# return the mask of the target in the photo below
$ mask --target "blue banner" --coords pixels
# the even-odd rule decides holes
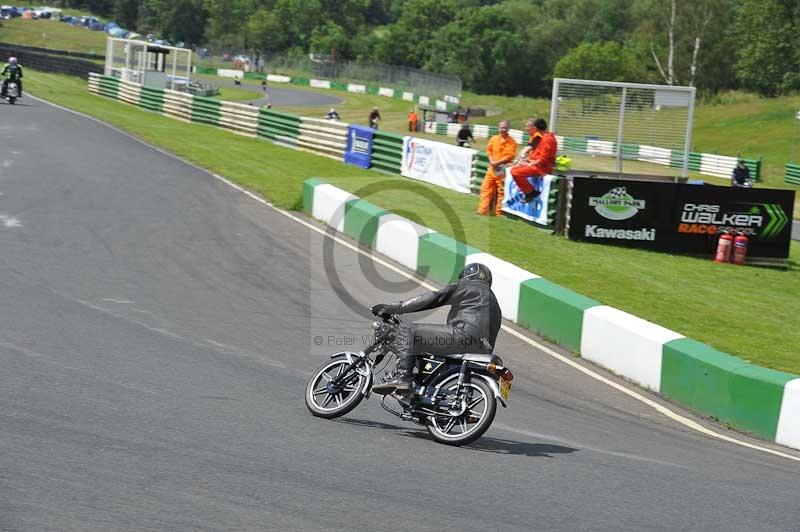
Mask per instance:
[[[522,203],[522,193],[517,186],[509,171],[507,171],[504,184],[504,197],[502,211],[509,214],[517,216],[542,226],[549,226],[553,224],[553,216],[551,216],[549,205],[553,195],[556,178],[550,174],[540,178],[528,178],[536,190],[540,191],[540,195],[529,203]]]
[[[346,150],[344,156],[344,162],[364,168],[369,168],[371,165],[371,156],[374,130],[368,127],[350,124],[348,129]]]

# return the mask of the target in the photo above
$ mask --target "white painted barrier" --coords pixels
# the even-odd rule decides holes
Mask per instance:
[[[385,255],[412,270],[416,270],[418,263],[418,255],[419,237],[435,231],[395,214],[387,214],[379,218],[375,247],[376,251]]]
[[[409,92],[403,92],[402,97],[403,100],[410,101],[414,102],[414,94]]]
[[[786,445],[800,450],[800,379],[796,379],[789,382],[785,385],[776,436],[776,443]]]
[[[487,253],[476,253],[466,256],[465,264],[474,263],[484,264],[491,270],[493,279],[492,289],[497,299],[504,317],[517,323],[520,291],[520,286],[523,282],[541,277],[517,266]]]
[[[592,140],[588,140],[587,145],[586,152],[590,154],[610,156],[616,155],[615,146],[613,142],[608,141]]]
[[[637,160],[652,163],[669,166],[671,162],[671,155],[672,151],[668,149],[644,145],[640,145],[639,148]]]
[[[291,82],[291,78],[290,76],[286,76],[273,74],[268,74],[267,76],[267,80],[269,81],[281,83],[289,83]]]
[[[312,217],[323,222],[327,225],[334,227],[337,231],[342,231],[344,226],[345,203],[356,197],[336,187],[326,184],[315,186],[313,198]]]
[[[660,392],[663,344],[683,337],[683,335],[617,309],[602,305],[585,310],[583,317],[581,347],[580,351],[583,358],[594,362],[630,379],[644,387]]]
[[[351,83],[347,85],[347,91],[353,93],[362,94],[366,93],[366,86],[361,84],[353,84]]]
[[[315,88],[319,88],[330,89],[331,87],[331,82],[328,80],[326,80],[310,79],[309,82],[310,86]]]
[[[394,89],[388,88],[380,87],[378,91],[378,94],[382,96],[389,97],[393,97],[395,92]]]
[[[222,77],[231,78],[237,78],[242,79],[244,76],[244,70],[224,69],[218,69],[217,72],[218,76]]]

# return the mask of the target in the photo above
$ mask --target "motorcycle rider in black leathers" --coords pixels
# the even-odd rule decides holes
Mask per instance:
[[[0,78],[2,78],[2,86],[0,89],[0,96],[5,97],[7,96],[7,86],[10,81],[14,81],[17,83],[18,91],[17,97],[22,97],[22,76],[23,78],[22,68],[18,63],[17,57],[10,57],[7,63],[0,72]]]
[[[461,354],[465,353],[488,354],[493,351],[502,320],[501,310],[494,294],[491,289],[492,277],[490,269],[482,264],[473,263],[466,266],[459,276],[459,280],[439,291],[430,292],[392,304],[377,304],[370,310],[376,315],[400,314],[431,309],[447,305],[451,306],[446,325],[405,323],[399,326],[396,333],[394,350],[400,360],[393,380],[373,386],[372,391],[379,394],[410,390],[415,357],[424,353],[435,354]]]

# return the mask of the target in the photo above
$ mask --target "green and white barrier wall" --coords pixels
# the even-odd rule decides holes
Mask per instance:
[[[640,161],[672,167],[681,167],[683,163],[683,151],[644,145],[624,144],[622,148],[623,159]],[[737,157],[705,153],[689,152],[689,170],[698,172],[705,175],[730,178],[738,161]],[[559,151],[568,154],[583,154],[612,157],[616,155],[616,143],[604,140],[558,136]],[[425,133],[455,137],[462,124],[426,122],[424,128]],[[487,138],[498,133],[497,126],[477,125],[470,125],[474,138]],[[754,180],[758,181],[761,176],[761,160],[744,158],[745,163],[748,167]],[[524,131],[512,129],[509,134],[519,143],[528,143],[529,135]]]
[[[106,76],[91,74],[89,81],[89,91],[95,94],[115,99],[188,122],[200,123],[224,128],[242,135],[263,138],[283,146],[306,151],[343,161],[347,141],[348,123],[298,116],[243,104],[222,101],[177,91],[147,87]],[[403,136],[394,133],[376,130],[373,137],[371,159],[371,168],[400,175],[403,149]],[[488,160],[485,153],[478,152],[472,168],[471,187],[473,192],[477,194],[486,171]],[[357,92],[363,87],[349,87]],[[315,84],[321,80],[304,80]]]
[[[433,106],[440,110],[447,110],[455,108],[460,101],[458,96],[445,95],[441,98],[435,98],[406,91],[380,86],[341,82],[330,80],[270,74],[246,72],[242,70],[222,69],[195,67],[195,73],[224,77],[244,79],[265,80],[272,82],[293,84],[323,89],[330,89],[350,92],[358,94],[372,94],[392,98],[400,99],[425,106]]]
[[[429,279],[444,284],[452,282],[466,263],[479,262],[491,267],[494,279],[493,288],[506,318],[644,387],[733,426],[777,443],[800,449],[800,376],[756,366],[665,328],[571,291],[501,259],[412,222],[318,179],[308,179],[303,186],[303,205],[306,213]]]
[[[785,177],[784,179],[786,183],[797,185],[800,185],[800,164],[787,163],[785,167]]]

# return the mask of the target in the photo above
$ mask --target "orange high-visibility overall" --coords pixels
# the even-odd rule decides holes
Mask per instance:
[[[490,163],[480,190],[480,199],[477,214],[488,214],[491,204],[493,198],[495,198],[495,214],[499,216],[501,212],[504,193],[504,174],[496,175]],[[504,138],[499,134],[494,136],[489,140],[486,150],[490,162],[501,163],[507,163],[512,161],[516,154],[517,148],[517,143],[510,135]]]

